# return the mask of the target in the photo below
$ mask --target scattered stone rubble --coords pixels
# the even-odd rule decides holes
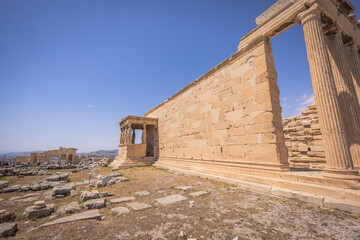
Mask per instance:
[[[16,223],[12,223],[7,222],[0,224],[0,237],[9,237],[15,235],[15,234],[17,230],[17,225]]]
[[[83,191],[81,195],[80,196],[80,200],[83,201],[88,201],[88,200],[100,198],[99,192],[96,190],[92,190],[94,191]]]
[[[3,209],[4,210],[0,210],[0,223],[9,222],[11,222],[15,220],[16,219],[16,215],[12,212],[8,212],[7,210]]]
[[[0,190],[4,189],[4,188],[8,187],[9,183],[9,181],[0,181]]]
[[[140,192],[135,192],[135,195],[141,197],[145,196],[149,196],[151,194],[147,191],[138,191]]]
[[[40,226],[39,228],[66,223],[71,222],[83,220],[88,220],[92,219],[101,220],[101,216],[99,212],[99,210],[91,210],[80,213],[55,220],[51,222],[46,223]]]
[[[38,201],[34,203],[34,205],[29,207],[25,209],[22,215],[25,218],[40,218],[45,217],[51,215],[54,211],[54,204],[46,204],[45,201]]]
[[[325,155],[322,138],[322,134],[321,134],[318,116],[315,104],[311,104],[308,106],[308,110],[302,111],[301,116],[289,118],[283,120],[283,126],[286,145],[288,149],[290,167],[301,167],[315,169],[324,169],[326,162]]]
[[[101,159],[99,163],[99,166],[104,167],[110,166],[108,165],[113,162],[114,159],[112,158],[108,158],[104,157],[106,158]]]
[[[18,176],[22,177],[24,176],[45,175],[51,175],[51,173],[47,170],[53,170],[70,169],[74,169],[78,166],[72,165],[65,165],[49,164],[51,165],[46,164],[37,166],[29,166],[25,164],[20,164],[22,165],[16,165],[12,167],[11,166],[3,167],[0,168],[0,176]]]
[[[84,204],[85,209],[97,209],[104,208],[106,206],[105,203],[105,199],[101,198],[97,198],[99,199],[94,199],[86,201]]]
[[[60,172],[57,173],[54,175],[47,178],[46,177],[46,181],[50,182],[63,181],[67,182],[69,177],[69,173],[58,173]]]
[[[113,173],[107,176],[103,177],[100,175],[97,177],[100,179],[102,179],[95,182],[95,186],[98,188],[112,185],[116,183],[117,182],[128,181],[128,179],[124,177],[119,173]]]
[[[81,207],[78,202],[74,201],[75,202],[72,202],[67,205],[60,207],[57,211],[58,214],[69,214],[77,212],[81,210]]]
[[[59,198],[61,198],[70,195],[71,191],[75,189],[75,184],[73,183],[68,183],[59,187],[54,187],[52,191],[52,197]]]

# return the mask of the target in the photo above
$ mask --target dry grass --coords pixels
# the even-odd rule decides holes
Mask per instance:
[[[184,231],[189,238],[193,237],[199,239],[232,239],[238,235],[243,239],[317,239],[322,238],[347,239],[360,239],[360,220],[352,215],[343,212],[322,210],[316,207],[290,200],[285,200],[241,190],[231,185],[198,177],[172,173],[155,167],[147,167],[143,168],[135,168],[118,171],[131,180],[127,182],[121,182],[103,189],[112,195],[107,199],[132,196],[138,191],[149,191],[151,196],[137,197],[135,201],[151,204],[152,208],[140,211],[131,211],[127,214],[119,216],[110,212],[111,208],[121,206],[126,207],[126,203],[112,205],[108,203],[106,208],[100,210],[103,219],[99,221],[93,220],[65,224],[27,232],[31,228],[60,217],[48,217],[34,221],[17,220],[20,230],[14,239],[156,239],[178,239],[180,231]],[[181,194],[189,198],[188,200],[164,206],[157,203],[154,199],[167,196],[172,194]],[[0,203],[1,207],[21,214],[24,208],[31,204],[21,204],[17,206],[9,206],[7,199],[20,193],[0,194],[4,201]],[[62,199],[47,200],[47,203],[54,203],[58,207],[73,201],[78,201],[78,198],[67,197]],[[70,180],[76,182],[88,177],[88,171],[77,173],[71,173]],[[189,193],[201,190],[208,191],[206,195],[195,197],[190,197]],[[110,168],[98,168],[95,173],[105,175],[112,173]],[[174,188],[181,185],[193,186],[190,190],[182,191]],[[190,207],[189,201],[195,201],[194,207]],[[82,185],[80,189],[89,189],[87,185]]]

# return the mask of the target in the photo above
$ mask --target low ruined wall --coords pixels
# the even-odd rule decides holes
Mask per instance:
[[[317,169],[323,169],[325,166],[325,154],[323,146],[322,137],[319,124],[318,116],[315,104],[311,104],[308,106],[308,110],[302,111],[301,116],[289,118],[283,120],[283,127],[285,136],[285,140],[289,155],[289,162],[291,167],[303,167]]]
[[[287,151],[284,142],[281,121],[281,110],[279,102],[279,93],[272,53],[271,44],[265,40],[261,40],[236,53],[166,101],[147,113],[146,117],[158,118],[159,150],[159,162],[165,159],[188,160],[209,164],[234,163],[240,163],[250,167],[261,167],[271,169],[280,169],[284,163],[287,168]],[[189,163],[190,167],[196,164]]]
[[[14,160],[15,163],[29,163],[30,161],[30,156],[16,156]]]

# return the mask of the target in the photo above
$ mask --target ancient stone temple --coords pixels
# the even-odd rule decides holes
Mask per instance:
[[[163,167],[237,183],[271,193],[279,187],[290,189],[293,197],[298,192],[335,198],[360,204],[360,178],[359,174],[360,160],[360,24],[354,15],[354,8],[348,0],[280,0],[256,19],[258,26],[241,39],[237,52],[156,107],[146,113],[145,117],[157,122],[155,141],[158,145],[158,151],[154,156],[157,160],[156,165]],[[285,31],[296,24],[301,24],[303,28],[319,123],[326,162],[323,171],[297,171],[289,167],[287,147],[285,143],[277,81],[277,74],[274,63],[271,39]],[[123,138],[132,145],[130,134],[133,128],[120,124]],[[122,139],[119,149],[119,159],[127,150],[123,150]],[[139,148],[143,154],[145,146]]]
[[[30,154],[30,162],[28,163],[35,165],[45,163],[43,162],[51,163],[51,162],[59,164],[66,164],[64,165],[71,164],[77,164],[79,159],[78,158],[76,154],[77,149],[75,148],[68,148],[60,147],[59,149],[53,150],[49,150],[38,153],[35,152]]]
[[[119,154],[114,160],[111,165],[114,168],[134,166],[147,166],[153,164],[158,157],[158,134],[157,136],[158,121],[157,119],[144,117],[128,116],[119,123],[121,131],[119,150]],[[135,130],[142,130],[141,143],[136,144],[135,141],[136,135]]]

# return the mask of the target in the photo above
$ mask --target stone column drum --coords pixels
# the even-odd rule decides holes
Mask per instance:
[[[337,94],[331,67],[330,59],[327,50],[321,19],[321,13],[317,4],[314,4],[311,8],[306,11],[299,14],[298,17],[303,27],[306,46],[315,99],[317,105],[320,125],[323,136],[324,147],[327,161],[324,176],[326,177],[353,180],[360,180],[358,171],[354,170],[343,122],[340,115],[339,105],[337,99]]]

